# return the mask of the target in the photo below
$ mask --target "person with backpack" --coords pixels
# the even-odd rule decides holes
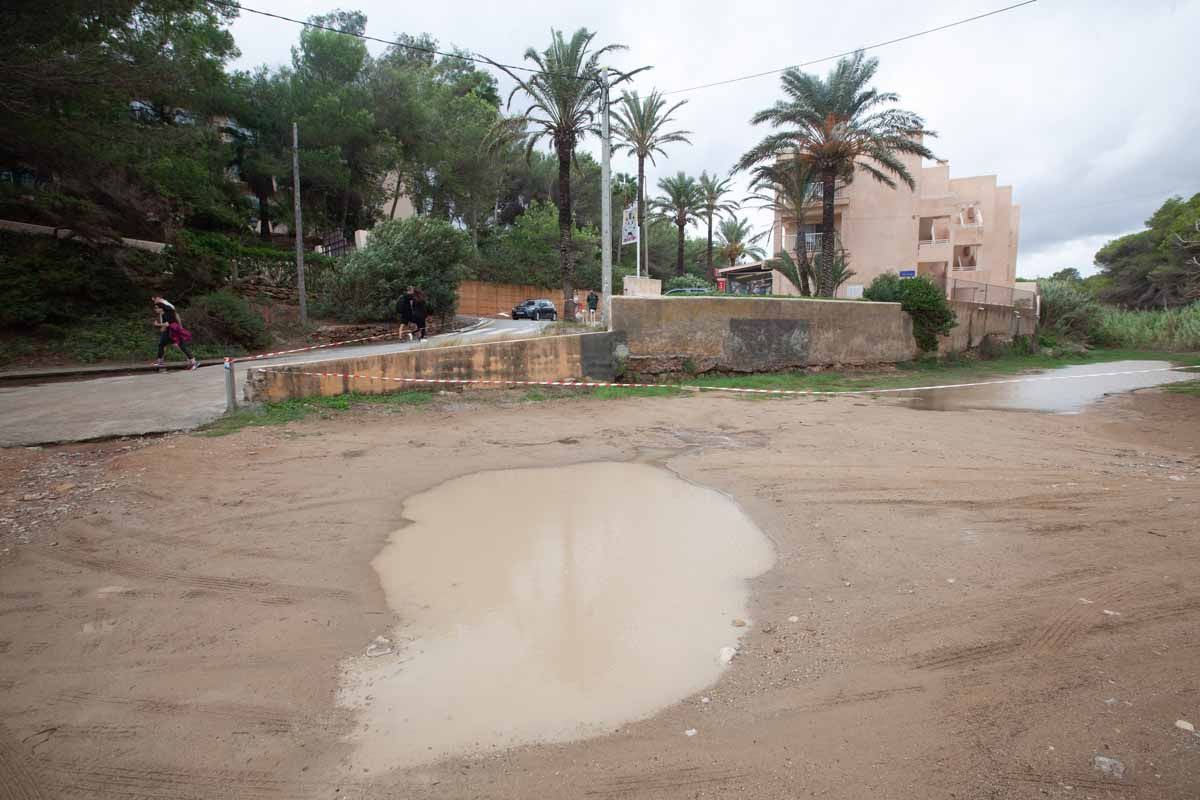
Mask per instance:
[[[402,339],[407,335],[411,339],[411,334],[408,330],[408,326],[414,323],[413,312],[413,303],[415,290],[413,286],[408,286],[403,294],[397,302],[397,312],[401,322],[399,334]]]
[[[164,357],[166,347],[173,344],[178,347],[188,360],[188,370],[194,370],[198,368],[198,361],[189,350],[187,344],[192,338],[191,332],[184,328],[175,306],[160,295],[155,295],[151,299],[157,314],[154,326],[160,330],[160,334],[155,365],[157,367],[165,366]]]
[[[588,317],[588,322],[597,322],[597,310],[599,301],[599,297],[594,290],[590,290],[586,298]]]

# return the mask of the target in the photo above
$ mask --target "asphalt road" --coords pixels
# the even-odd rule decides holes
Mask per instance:
[[[171,370],[164,372],[0,388],[0,446],[31,445],[194,429],[221,416],[225,410],[224,369],[218,365],[193,371]],[[426,345],[416,342],[390,342],[334,348],[253,362],[255,366],[290,363],[310,363],[400,351]],[[529,321],[486,320],[483,327],[463,332],[452,332],[427,340],[430,344],[446,338],[461,338],[465,344],[501,337],[536,333],[545,323]],[[242,376],[238,375],[239,395]]]

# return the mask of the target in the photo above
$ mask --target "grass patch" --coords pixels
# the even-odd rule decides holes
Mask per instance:
[[[1196,397],[1200,397],[1200,380],[1194,380],[1163,385],[1161,388],[1168,393],[1187,395]]]
[[[252,408],[246,408],[222,417],[203,427],[198,431],[201,435],[214,437],[227,435],[249,427],[279,426],[313,417],[327,419],[360,406],[378,406],[402,408],[423,406],[433,401],[434,394],[420,390],[407,390],[398,392],[379,394],[365,394],[355,393],[326,397],[313,397],[266,404]]]
[[[679,395],[685,390],[681,388],[662,386],[640,388],[626,387],[598,387],[593,390],[592,396],[598,399],[610,400],[637,397],[662,397]]]

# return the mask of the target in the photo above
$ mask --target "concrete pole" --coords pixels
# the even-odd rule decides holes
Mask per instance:
[[[604,68],[602,75],[603,83],[601,100],[602,106],[602,151],[601,200],[602,222],[601,228],[602,246],[602,312],[605,325],[608,330],[612,330],[611,315],[612,281],[612,218],[611,195],[611,148],[608,69]]]
[[[302,326],[306,326],[308,322],[304,270],[303,234],[301,212],[299,166],[298,137],[298,124],[293,121],[293,176],[295,232],[295,247],[297,274],[297,286],[299,298],[300,320]]]
[[[237,410],[236,387],[236,379],[233,361],[227,356],[224,360],[226,400],[226,413],[232,413]]]

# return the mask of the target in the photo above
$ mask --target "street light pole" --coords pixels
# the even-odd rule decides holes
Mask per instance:
[[[295,233],[295,253],[297,273],[297,286],[299,298],[300,322],[302,326],[306,326],[308,321],[307,315],[306,294],[304,276],[304,257],[300,194],[298,136],[298,124],[293,121],[293,178]]]
[[[602,122],[601,205],[602,221],[601,225],[602,247],[602,313],[606,327],[611,331],[612,267],[612,217],[611,194],[611,152],[609,86],[609,68],[604,68],[602,75],[603,82],[601,99],[602,107]]]

